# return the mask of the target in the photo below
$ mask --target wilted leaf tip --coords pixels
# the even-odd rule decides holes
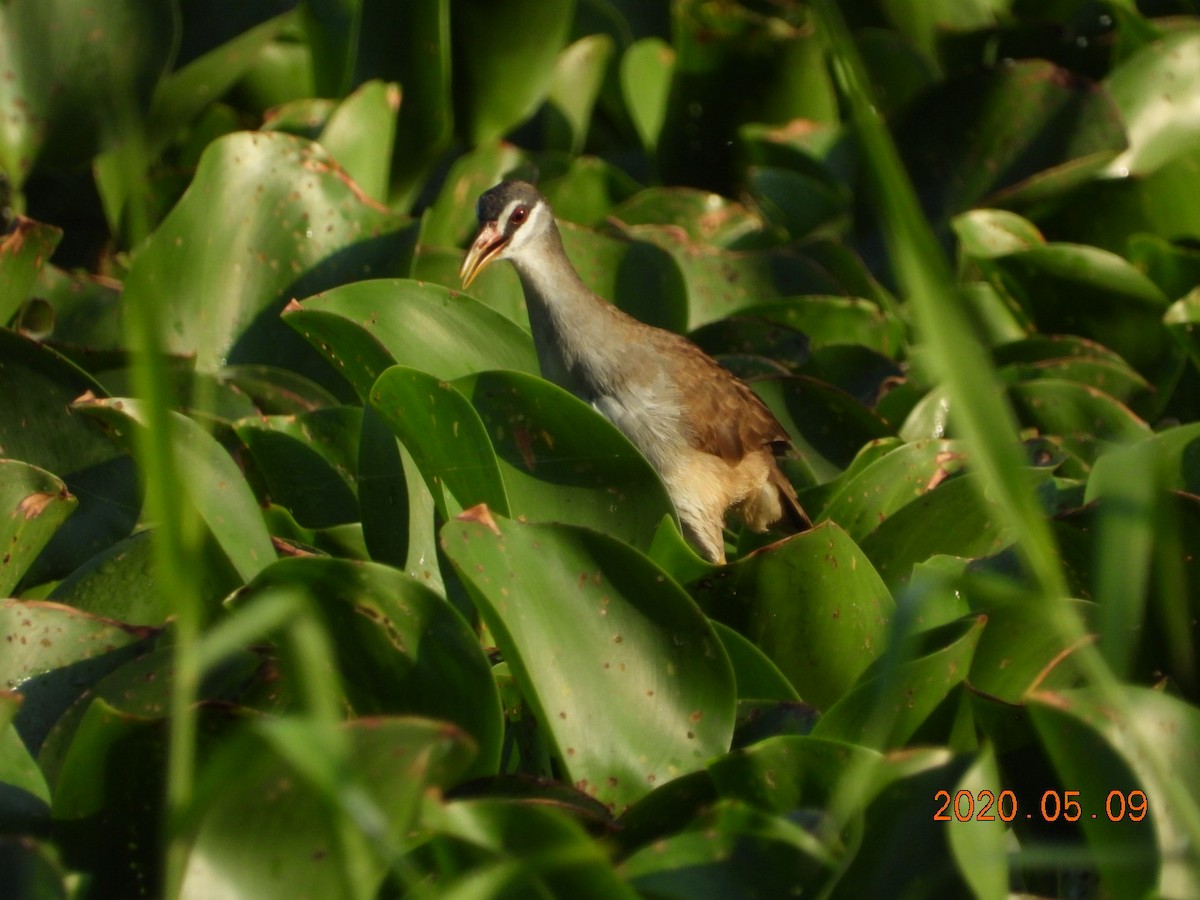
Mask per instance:
[[[486,503],[481,503],[465,510],[456,517],[457,520],[467,522],[474,522],[483,525],[493,532],[496,535],[500,537],[501,533]]]

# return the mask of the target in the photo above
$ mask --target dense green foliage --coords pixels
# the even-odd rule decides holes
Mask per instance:
[[[0,895],[15,897],[707,897],[1200,896],[1200,572],[1200,16],[1189,2],[973,0],[506,0],[10,0],[0,4],[0,164],[10,193],[0,256],[0,563],[0,716]],[[539,378],[519,283],[506,265],[491,266],[465,296],[456,280],[478,193],[506,176],[534,177],[558,210],[569,255],[594,290],[644,320],[685,333],[752,383],[786,426],[797,450],[786,467],[817,527],[784,540],[730,532],[730,565],[712,567],[686,546],[660,479],[620,433],[586,405]]]

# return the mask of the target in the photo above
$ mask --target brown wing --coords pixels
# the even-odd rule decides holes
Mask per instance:
[[[775,453],[784,450],[790,443],[787,433],[774,415],[750,388],[683,337],[677,337],[676,349],[690,358],[692,364],[681,368],[677,383],[690,419],[692,446],[731,461],[737,461],[753,450],[769,446]]]

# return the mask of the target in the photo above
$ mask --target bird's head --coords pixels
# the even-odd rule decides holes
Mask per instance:
[[[481,271],[494,260],[519,257],[523,249],[553,226],[553,214],[546,200],[541,196],[533,185],[522,181],[504,181],[479,196],[476,208],[479,230],[468,250],[460,271],[463,287],[467,288]]]

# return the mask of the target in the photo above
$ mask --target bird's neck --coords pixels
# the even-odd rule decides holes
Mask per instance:
[[[544,376],[581,395],[590,392],[588,386],[578,382],[592,378],[605,361],[597,354],[612,328],[611,312],[606,302],[594,294],[583,282],[568,259],[557,227],[552,225],[524,248],[519,258],[512,258],[524,290],[535,346]]]

